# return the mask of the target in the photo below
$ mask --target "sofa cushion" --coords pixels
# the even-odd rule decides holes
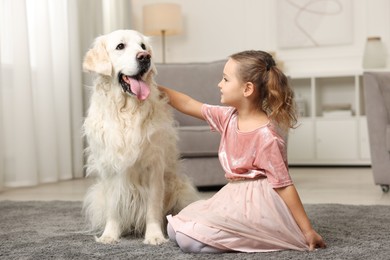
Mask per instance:
[[[220,133],[211,131],[209,126],[189,126],[187,127],[178,127],[179,140],[178,144],[180,152],[182,157],[186,158],[193,157],[200,157],[217,156],[219,147],[220,139]]]
[[[180,63],[156,64],[157,72],[156,80],[157,84],[165,86],[176,90],[182,92],[199,101],[205,103],[216,105],[220,105],[220,92],[218,88],[218,83],[222,80],[223,70],[226,60],[201,63]],[[180,126],[190,126],[207,125],[206,122],[193,117],[182,114],[178,111],[174,111],[175,118],[178,122]]]

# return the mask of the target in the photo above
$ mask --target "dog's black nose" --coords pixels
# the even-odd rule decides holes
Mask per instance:
[[[150,67],[151,63],[151,56],[148,52],[144,51],[140,52],[136,55],[136,58],[138,62],[139,69],[139,73],[137,73],[141,76],[145,73],[147,72]]]
[[[149,61],[151,57],[151,55],[147,52],[139,52],[136,57],[137,57],[137,60],[140,61]]]

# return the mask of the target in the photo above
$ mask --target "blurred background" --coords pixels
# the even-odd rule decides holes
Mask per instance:
[[[134,29],[145,33],[144,6],[168,2],[154,0],[0,0],[0,175],[0,189],[35,185],[84,177],[83,143],[81,128],[88,101],[88,87],[91,83],[90,75],[83,73],[81,67],[83,56],[97,36],[119,29]],[[342,70],[361,70],[367,38],[374,36],[380,38],[385,50],[383,56],[387,64],[390,45],[390,0],[360,0],[314,1],[323,2],[321,6],[313,5],[313,1],[264,0],[168,0],[180,6],[181,29],[175,34],[168,34],[150,33],[156,62],[163,62],[163,54],[167,63],[202,62],[225,59],[232,53],[246,49],[260,49],[273,52],[287,74]]]

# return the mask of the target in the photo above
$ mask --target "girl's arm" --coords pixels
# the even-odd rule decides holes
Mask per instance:
[[[280,196],[286,204],[290,210],[295,220],[302,231],[304,235],[309,246],[310,251],[314,250],[316,247],[325,248],[326,244],[320,235],[315,231],[311,225],[310,221],[307,216],[301,201],[297,192],[294,185],[291,185],[286,187],[275,189]]]
[[[201,110],[203,103],[200,102],[182,93],[162,86],[158,86],[159,90],[167,95],[169,99],[169,104],[176,109],[181,112],[186,114],[200,119],[205,120],[202,114]]]

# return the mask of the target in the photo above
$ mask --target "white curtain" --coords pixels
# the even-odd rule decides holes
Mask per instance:
[[[90,77],[82,73],[82,57],[96,36],[117,29],[130,29],[130,0],[0,0],[0,169],[0,191],[6,187],[19,187],[83,177],[83,141],[81,133],[84,112],[88,104],[88,98],[84,85],[90,85]]]
[[[83,147],[80,133],[83,112],[82,97],[82,87],[79,38],[77,15],[77,0],[0,0],[0,58],[1,62],[0,109],[0,184],[4,187],[14,187],[27,186],[70,179],[83,176]]]

